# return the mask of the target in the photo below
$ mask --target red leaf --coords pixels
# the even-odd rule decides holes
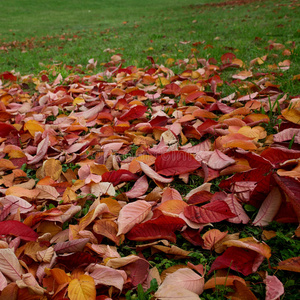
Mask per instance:
[[[168,117],[166,116],[160,116],[158,115],[149,122],[150,123],[152,127],[162,127],[166,126],[168,121]]]
[[[231,269],[239,272],[246,276],[252,273],[256,272],[256,271],[262,262],[264,258],[262,255],[254,251],[236,247],[229,247],[221,256],[217,257],[215,261],[214,261],[208,274],[209,274],[215,270],[226,268],[230,268]]]
[[[201,248],[204,244],[204,241],[201,236],[200,234],[201,228],[198,230],[192,229],[188,227],[187,229],[182,232],[181,233],[182,236],[188,241],[195,246],[201,246]]]
[[[90,264],[98,262],[97,261],[97,259],[87,252],[77,252],[72,254],[63,256],[59,256],[56,258],[56,262],[65,266],[69,271],[73,271],[75,268],[83,266],[86,266]]]
[[[272,175],[282,190],[286,193],[290,200],[297,215],[299,220],[300,220],[300,196],[299,198],[300,192],[300,182],[290,177],[281,177],[275,174]]]
[[[169,216],[161,215],[155,219],[152,219],[141,224],[134,226],[130,232],[126,236],[128,239],[138,241],[144,241],[160,239],[166,239],[174,243],[176,242],[176,237],[174,231],[182,228],[186,224],[182,219]]]
[[[201,204],[210,201],[213,195],[213,194],[207,191],[201,191],[197,192],[190,197],[187,202],[189,204]]]
[[[7,137],[10,133],[14,133],[17,134],[18,132],[15,127],[9,124],[0,122],[0,137]]]
[[[225,220],[229,218],[236,217],[236,215],[231,212],[229,206],[223,201],[215,201],[199,207],[193,205],[185,208],[184,213],[185,217],[192,221],[196,223],[204,223],[202,224],[208,223],[221,222],[219,221]]]
[[[126,112],[119,117],[119,120],[123,121],[127,121],[137,119],[143,116],[146,111],[147,111],[147,107],[146,106],[138,105],[131,108]]]
[[[236,56],[236,55],[232,53],[228,52],[229,53],[226,53],[221,56],[221,60],[223,64],[226,63],[231,63],[234,58],[235,60]]]
[[[173,83],[166,85],[163,91],[161,92],[164,94],[170,95],[174,95],[176,97],[181,94],[181,89],[177,84]]]
[[[6,220],[8,221],[4,221],[0,222],[0,235],[10,235],[17,236],[24,240],[29,241],[34,241],[38,238],[38,234],[32,229],[26,225],[21,222],[14,220]]]
[[[261,157],[262,157],[268,160],[273,164],[275,165],[275,168],[278,168],[280,164],[286,161],[287,160],[300,158],[300,151],[293,150],[284,148],[284,149],[279,148],[275,148],[269,147],[271,148],[268,148],[261,153]]]
[[[16,81],[17,79],[17,77],[11,73],[7,71],[4,72],[0,74],[0,79],[2,79],[12,81]]]
[[[102,181],[105,182],[110,182],[115,186],[122,182],[124,182],[138,179],[138,176],[127,170],[119,169],[121,170],[106,172],[102,175]]]
[[[191,172],[201,167],[201,163],[196,160],[192,155],[183,151],[171,151],[157,157],[155,164],[156,170],[159,174],[167,176],[172,176]]]

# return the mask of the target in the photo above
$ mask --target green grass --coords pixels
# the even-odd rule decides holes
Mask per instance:
[[[300,65],[299,50],[300,33],[299,29],[300,19],[295,2],[288,0],[254,2],[248,5],[215,7],[205,6],[205,1],[210,3],[219,1],[196,0],[178,1],[173,0],[144,2],[133,0],[124,1],[118,0],[110,4],[106,1],[93,0],[83,1],[78,0],[70,1],[34,1],[11,0],[9,6],[2,0],[0,4],[1,11],[0,30],[0,40],[1,54],[0,59],[1,71],[9,71],[13,69],[24,74],[36,74],[48,65],[61,63],[74,66],[80,64],[85,66],[91,57],[98,61],[98,70],[101,70],[101,63],[108,62],[113,54],[121,53],[125,61],[124,65],[149,66],[148,56],[152,56],[157,63],[164,64],[168,58],[183,59],[192,55],[198,58],[215,58],[219,61],[222,54],[226,52],[233,52],[241,59],[247,63],[253,58],[270,53],[270,59],[273,54],[280,56],[276,61],[281,61],[290,57],[281,57],[281,52],[267,49],[269,39],[290,47],[290,42],[295,42],[296,47],[291,58],[293,62],[291,68],[282,74],[281,83],[283,88],[291,94],[299,94],[299,85],[291,83],[291,74],[297,74]],[[205,43],[194,46],[194,42],[204,42]],[[178,71],[180,67],[174,66],[174,71]],[[107,48],[114,52],[104,52]],[[190,40],[188,44],[179,43]],[[213,48],[204,48],[211,44]]]

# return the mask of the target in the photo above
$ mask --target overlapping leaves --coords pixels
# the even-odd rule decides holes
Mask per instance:
[[[271,247],[251,237],[240,239],[238,235],[210,228],[220,222],[266,226],[273,220],[299,222],[299,157],[299,98],[288,98],[272,81],[270,74],[255,74],[231,53],[225,53],[219,61],[201,59],[180,74],[175,75],[172,70],[154,63],[151,68],[139,69],[134,66],[123,68],[113,58],[109,68],[102,73],[80,77],[74,74],[64,78],[60,75],[50,84],[47,75],[31,76],[17,76],[8,72],[2,72],[0,84],[1,116],[0,130],[1,144],[0,164],[1,174],[0,222],[1,246],[0,279],[1,297],[13,292],[18,298],[35,299],[41,295],[53,299],[109,299],[136,288],[140,283],[146,291],[154,278],[160,285],[154,296],[158,299],[170,299],[180,295],[186,299],[196,299],[204,290],[214,288],[217,284],[230,286],[236,296],[243,293],[255,299],[241,275],[246,276],[257,271],[265,259],[270,261]],[[163,275],[144,258],[144,250],[150,249],[153,256],[159,252],[172,257],[188,259],[190,253],[175,246],[179,234],[200,249],[214,251],[219,255],[210,266],[210,271],[205,275],[203,265],[174,266],[162,282]],[[221,95],[218,87],[224,84],[222,71],[228,67],[240,68],[232,78],[237,86],[247,88],[248,94]],[[275,276],[266,275],[265,280],[268,297],[282,295],[283,288]],[[299,271],[299,258],[290,258],[276,267],[281,270]],[[185,193],[175,186],[189,184],[191,176],[199,178],[204,183]],[[130,246],[137,241],[143,243],[136,246],[137,255],[121,255],[120,248],[130,241]],[[276,107],[282,111],[278,116],[282,125],[271,128],[278,133],[273,134],[267,130]],[[22,88],[29,84],[35,85],[36,95],[27,94]],[[251,222],[246,206],[253,207],[259,212]],[[212,183],[219,178],[218,192],[213,192]],[[265,60],[253,60],[250,65],[263,64]],[[216,279],[207,277],[216,270]]]

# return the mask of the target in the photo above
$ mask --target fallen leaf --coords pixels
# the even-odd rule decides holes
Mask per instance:
[[[128,204],[121,209],[117,222],[118,226],[118,231],[117,236],[122,235],[120,234],[125,234],[137,224],[142,222],[144,220],[151,210],[151,205],[147,202],[143,200],[138,200],[136,201]]]
[[[95,285],[94,280],[91,276],[87,275],[81,275],[78,280],[77,278],[71,280],[68,287],[68,295],[70,299],[71,300],[75,300],[92,299],[90,300],[96,299],[96,289]]]
[[[264,281],[264,282],[266,285],[266,300],[275,300],[279,298],[284,294],[284,287],[281,281],[275,276],[274,275],[272,276],[267,275]]]

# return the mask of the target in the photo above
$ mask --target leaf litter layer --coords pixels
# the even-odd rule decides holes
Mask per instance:
[[[1,156],[0,267],[1,299],[13,295],[14,299],[134,299],[134,295],[158,299],[198,299],[221,295],[240,299],[240,294],[254,300],[265,294],[265,299],[276,299],[286,293],[282,282],[285,276],[300,271],[297,250],[292,250],[279,258],[278,243],[283,240],[299,250],[299,238],[300,146],[300,96],[284,94],[276,80],[293,63],[288,58],[294,50],[293,43],[288,50],[281,44],[270,42],[269,48],[282,51],[287,59],[275,63],[270,54],[245,62],[230,52],[223,54],[220,60],[193,57],[172,62],[184,70],[176,74],[168,67],[158,64],[149,56],[149,67],[125,66],[121,55],[114,54],[101,73],[91,74],[97,63],[92,58],[86,68],[65,66],[70,75],[63,77],[50,67],[36,76],[5,72],[0,74],[0,93],[1,107],[0,120]],[[289,237],[268,228],[287,222],[294,231]],[[235,93],[223,95],[220,88],[226,85],[234,87]],[[272,245],[276,245],[276,259],[272,257]],[[299,74],[292,78],[294,84],[299,84]],[[255,287],[263,281],[263,293]],[[283,281],[287,285],[293,285],[293,281]],[[262,64],[266,68],[263,73],[259,68]],[[227,69],[233,71],[228,77]],[[57,79],[49,81],[54,74]],[[192,187],[186,192],[185,186]]]

